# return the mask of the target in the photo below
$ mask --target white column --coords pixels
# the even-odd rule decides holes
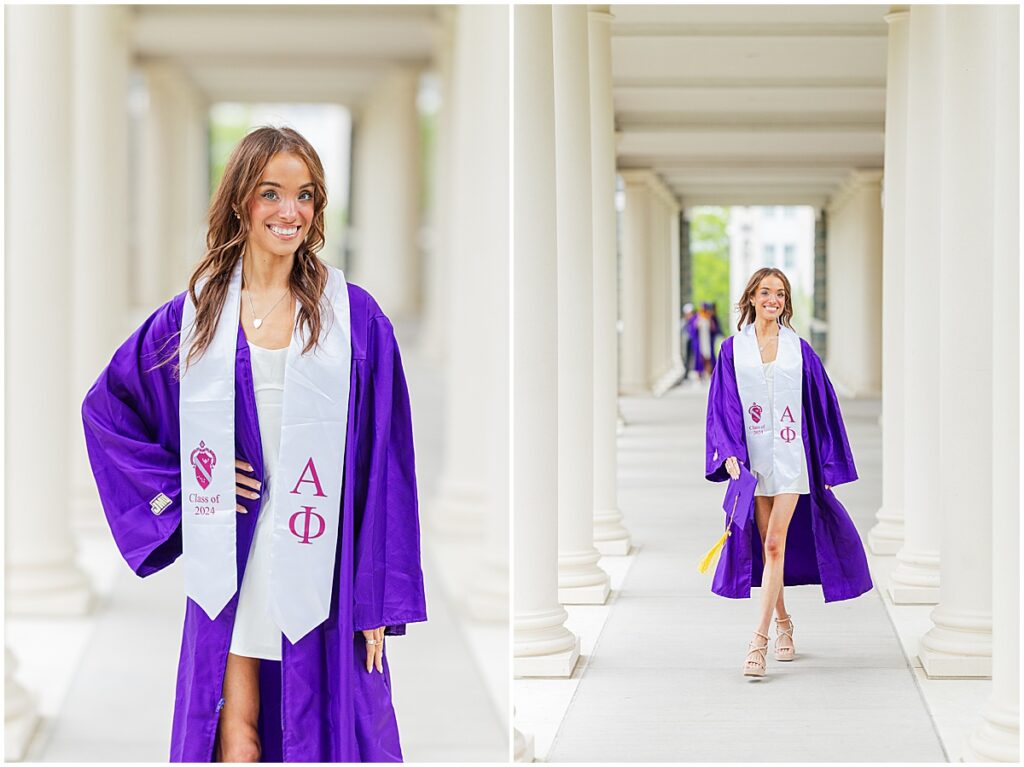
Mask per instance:
[[[525,735],[518,729],[514,729],[514,761],[522,763],[530,763],[534,761],[534,737],[531,735]]]
[[[77,527],[105,527],[105,521],[78,424],[83,397],[122,340],[129,296],[128,135],[128,73],[129,67],[128,10],[126,6],[81,5],[73,8],[72,84],[74,124],[72,170],[73,195],[72,284],[73,381],[68,416],[73,426],[71,443],[74,489],[72,517]]]
[[[651,187],[651,204],[647,220],[649,249],[647,255],[648,264],[647,277],[648,281],[647,290],[648,300],[646,305],[645,322],[643,333],[648,346],[648,367],[646,373],[647,390],[657,394],[656,388],[661,374],[664,370],[663,329],[660,321],[664,308],[664,293],[665,239],[664,235],[665,219],[663,201],[658,193],[653,172],[649,177],[649,183]]]
[[[420,345],[422,352],[436,364],[444,365],[446,326],[450,320],[450,268],[453,243],[453,228],[460,224],[454,217],[455,111],[455,93],[454,50],[457,31],[458,8],[453,6],[439,6],[438,11],[438,25],[434,68],[437,74],[441,100],[435,122],[436,138],[431,174],[433,187],[431,198],[429,247],[424,255],[425,279],[424,319]]]
[[[490,362],[480,354],[494,345],[494,329],[485,323],[465,319],[490,316],[494,309],[482,287],[492,280],[508,278],[496,273],[497,265],[491,261],[495,247],[502,247],[508,240],[499,238],[508,230],[508,146],[507,91],[494,86],[496,82],[507,82],[507,30],[504,9],[458,5],[453,66],[454,92],[452,127],[454,145],[451,214],[451,242],[445,348],[445,402],[454,404],[445,408],[444,460],[438,494],[428,508],[430,526],[444,534],[480,538],[494,501],[486,486],[489,469],[488,451],[480,449],[480,416],[492,407],[493,388],[479,382],[487,379]]]
[[[829,371],[836,388],[847,396],[875,397],[881,393],[881,315],[875,308],[882,289],[882,240],[881,171],[868,170],[853,172],[833,198],[828,209],[829,235],[828,264],[829,348]]]
[[[932,604],[938,602],[940,545],[939,488],[935,481],[940,436],[936,414],[940,412],[936,372],[939,344],[935,320],[939,284],[936,257],[942,247],[939,229],[941,191],[940,180],[942,110],[941,45],[944,8],[937,6],[915,6],[910,14],[909,77],[907,117],[907,135],[915,137],[907,146],[907,177],[905,293],[903,299],[905,337],[914,341],[905,346],[904,379],[904,399],[905,471],[904,475],[905,537],[888,587],[894,604]]]
[[[904,534],[904,459],[905,445],[903,404],[905,396],[904,381],[905,335],[903,305],[905,289],[907,178],[907,123],[909,11],[899,10],[885,15],[888,25],[888,43],[886,101],[882,283],[883,310],[882,315],[882,505],[876,514],[877,523],[868,533],[869,547],[874,554],[895,554],[902,545]]]
[[[5,702],[4,755],[5,761],[14,762],[23,760],[40,721],[33,698],[16,679],[17,663],[15,656],[5,645],[5,662],[4,666],[5,678]]]
[[[994,279],[992,225],[978,226],[979,221],[991,221],[994,199],[995,154],[993,120],[995,113],[994,8],[953,6],[947,8],[943,49],[942,205],[938,228],[941,233],[938,304],[930,323],[940,340],[937,375],[940,433],[937,471],[942,528],[940,604],[930,613],[934,625],[922,639],[919,656],[928,677],[986,677],[991,675],[992,640],[992,487],[997,478],[992,475],[992,411],[989,397],[978,393],[993,391],[992,338],[990,330],[964,321],[960,312],[947,310],[951,306],[984,307],[990,300]]]
[[[620,391],[625,394],[649,393],[648,375],[649,363],[649,341],[647,331],[648,293],[650,253],[652,248],[650,223],[654,202],[648,179],[650,172],[642,170],[622,171],[625,202],[622,217],[621,311],[622,319],[620,375]]]
[[[994,148],[996,158],[993,221],[993,278],[991,290],[993,363],[992,414],[992,475],[998,479],[992,484],[993,534],[993,647],[991,696],[982,713],[982,722],[968,738],[965,760],[1020,762],[1019,734],[1020,646],[1019,542],[1020,538],[1019,491],[1016,482],[1002,479],[1015,477],[1020,467],[1019,428],[1020,301],[1018,288],[1020,275],[1019,246],[1019,9],[1010,5],[995,9],[996,37]]]
[[[665,204],[658,191],[651,173],[652,203],[648,220],[650,248],[649,252],[648,289],[649,300],[647,306],[646,324],[644,333],[648,344],[648,361],[647,380],[649,388],[656,395],[661,393],[660,388],[661,379],[666,370],[664,329],[662,321],[667,303],[665,282],[667,259],[667,226]]]
[[[367,289],[391,318],[399,320],[416,315],[420,307],[420,269],[418,249],[419,203],[419,120],[416,106],[419,72],[413,69],[397,69],[381,78],[373,88],[366,103],[358,115],[358,139],[355,143],[353,221],[358,234],[350,278]]]
[[[668,285],[668,308],[666,314],[666,352],[669,362],[669,383],[667,388],[671,388],[682,379],[684,371],[680,342],[679,321],[681,314],[681,289],[680,282],[681,262],[680,223],[681,207],[674,198],[669,206],[668,237],[669,270]]]
[[[6,126],[7,158],[5,185],[8,223],[5,239],[6,271],[5,288],[6,316],[17,320],[8,329],[5,351],[6,382],[5,423],[6,610],[9,615],[70,615],[87,613],[91,602],[90,584],[76,563],[70,516],[72,486],[70,441],[82,432],[72,428],[66,407],[71,395],[71,221],[71,165],[72,125],[67,118],[71,108],[71,11],[63,6],[11,6],[6,15],[6,68],[19,76],[7,78]],[[46,237],[45,257],[40,256],[40,237]],[[40,286],[45,286],[45,300],[40,300]]]
[[[557,325],[554,110],[551,6],[515,6],[513,133],[514,137],[513,310],[513,447],[514,571],[515,585],[514,672],[516,676],[571,676],[579,656],[579,639],[563,626],[567,613],[557,602],[558,496],[558,435],[557,378],[558,362]]]
[[[193,269],[205,252],[206,216],[209,200],[208,161],[206,130],[208,107],[204,97],[181,69],[171,63],[154,61],[142,65],[148,100],[144,117],[138,189],[145,204],[138,206],[139,248],[135,261],[137,286],[134,293],[148,312],[185,289]]]
[[[479,110],[468,129],[477,134],[476,144],[482,151],[471,167],[479,176],[471,187],[478,192],[480,207],[469,213],[477,216],[478,245],[461,253],[464,260],[475,260],[477,315],[486,334],[483,346],[471,347],[469,353],[480,358],[485,367],[475,385],[488,400],[482,412],[475,415],[475,435],[465,435],[475,449],[485,454],[487,460],[485,480],[488,489],[484,525],[484,543],[469,598],[470,613],[477,619],[503,623],[507,632],[509,609],[510,428],[509,415],[511,410],[509,320],[509,201],[508,88],[493,85],[509,82],[509,42],[507,9],[501,6],[459,7],[459,12],[481,17],[476,26],[467,25],[482,48],[471,61],[480,72],[482,89],[471,96],[469,108]]]
[[[630,533],[622,523],[623,517],[618,508],[617,482],[618,352],[618,278],[615,191],[615,141],[611,70],[611,14],[606,6],[591,6],[589,13],[589,39],[594,277],[593,337],[594,343],[594,545],[602,555],[627,555],[630,549]]]
[[[649,390],[658,397],[663,394],[682,378],[682,361],[677,351],[678,325],[678,204],[672,193],[654,173],[648,173],[647,179],[652,195],[648,224],[650,228],[649,241],[648,299],[645,334],[649,350],[647,378]]]
[[[565,604],[604,604],[610,590],[608,575],[596,565],[601,556],[593,544],[593,250],[587,7],[582,5],[552,6],[555,113],[557,254],[558,412],[559,601]]]

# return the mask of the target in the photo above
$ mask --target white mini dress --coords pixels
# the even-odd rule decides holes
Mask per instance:
[[[756,471],[752,471],[757,479],[757,483],[754,496],[773,496],[786,493],[809,494],[809,478],[805,460],[800,463],[801,469],[800,475],[789,487],[779,487],[774,473],[764,476]],[[775,361],[762,363],[768,391],[768,412],[770,423],[775,424],[774,409],[774,375]]]
[[[264,466],[264,477],[261,491],[261,505],[254,536],[240,590],[230,649],[231,654],[280,661],[282,650],[282,633],[270,614],[270,561],[273,524],[270,501],[274,488],[274,478],[279,456],[285,373],[288,348],[272,350],[249,344]]]

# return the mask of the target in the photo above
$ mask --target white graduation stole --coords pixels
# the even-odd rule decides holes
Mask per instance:
[[[793,484],[800,476],[806,460],[802,440],[802,351],[799,338],[795,332],[780,324],[777,354],[774,369],[773,402],[768,402],[768,388],[754,327],[751,323],[735,336],[733,343],[736,377],[739,396],[742,404],[747,449],[751,468],[763,476],[775,473],[780,487]]]
[[[340,513],[347,426],[351,363],[351,330],[347,284],[342,271],[329,267],[328,281],[321,304],[323,321],[318,346],[304,355],[306,332],[294,329],[286,363],[279,462],[270,499],[262,511],[273,516],[270,615],[293,644],[329,616]],[[234,374],[241,287],[241,259],[236,265],[211,345],[182,376],[180,395],[183,551],[186,595],[198,603],[212,620],[235,594],[237,581],[235,509]],[[183,371],[195,318],[195,307],[186,296],[179,356]]]

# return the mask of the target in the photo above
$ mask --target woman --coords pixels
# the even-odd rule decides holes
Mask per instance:
[[[691,318],[689,322],[689,330],[691,342],[695,356],[695,366],[702,381],[707,381],[712,375],[716,360],[715,347],[715,341],[720,332],[717,319],[713,313],[714,303],[704,302],[701,307]]]
[[[144,578],[183,556],[187,600],[172,732],[171,761],[401,761],[383,636],[404,634],[405,624],[426,619],[419,546],[418,514],[408,394],[392,326],[373,299],[316,256],[323,243],[326,179],[313,146],[292,129],[258,128],[234,149],[210,208],[207,250],[185,291],[157,310],[120,348],[85,398],[83,413],[88,451],[107,518],[120,551],[133,570]]]
[[[712,587],[714,593],[733,598],[749,598],[751,586],[761,586],[759,617],[743,668],[745,676],[765,675],[769,622],[776,613],[775,659],[790,662],[795,656],[793,622],[785,606],[783,585],[821,584],[826,602],[853,598],[873,588],[860,537],[847,512],[832,492],[832,487],[858,479],[837,399],[818,355],[791,329],[792,306],[789,280],[779,269],[763,268],[753,274],[739,302],[738,334],[723,341],[709,391],[706,446],[706,477],[711,481],[738,480],[742,463],[757,479],[754,502],[755,525],[745,525],[739,534],[728,536]]]

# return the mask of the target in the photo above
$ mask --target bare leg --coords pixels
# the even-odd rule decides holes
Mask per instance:
[[[756,508],[755,513],[762,544],[762,559],[766,561],[766,555],[764,551],[764,546],[768,528],[768,521],[771,513],[773,498],[764,496],[755,497]],[[780,584],[778,598],[775,605],[775,615],[781,620],[788,617],[788,612],[784,600],[784,586]],[[788,621],[783,621],[783,628],[788,628]]]
[[[773,497],[755,496],[755,517],[762,543],[764,564],[759,611],[759,622],[751,647],[765,645],[770,620],[774,610],[785,609],[783,598],[783,576],[785,539],[799,496],[795,494],[786,494]],[[757,653],[748,655],[746,669],[760,667],[760,657]]]
[[[778,598],[775,609],[777,618],[776,623],[777,632],[775,644],[776,650],[776,658],[782,660],[792,660],[794,644],[791,634],[793,627],[787,610],[785,606],[783,594],[784,588],[780,586]],[[780,657],[779,652],[786,653],[785,657]]]
[[[223,689],[224,704],[219,717],[215,762],[259,762],[261,751],[258,733],[259,695],[259,674],[260,660],[228,653]]]
[[[757,631],[763,634],[767,633],[772,614],[781,597],[783,578],[785,547],[788,528],[799,498],[799,494],[783,494],[774,497],[767,528],[762,534],[764,539],[764,557],[765,565],[762,580],[761,607]]]

